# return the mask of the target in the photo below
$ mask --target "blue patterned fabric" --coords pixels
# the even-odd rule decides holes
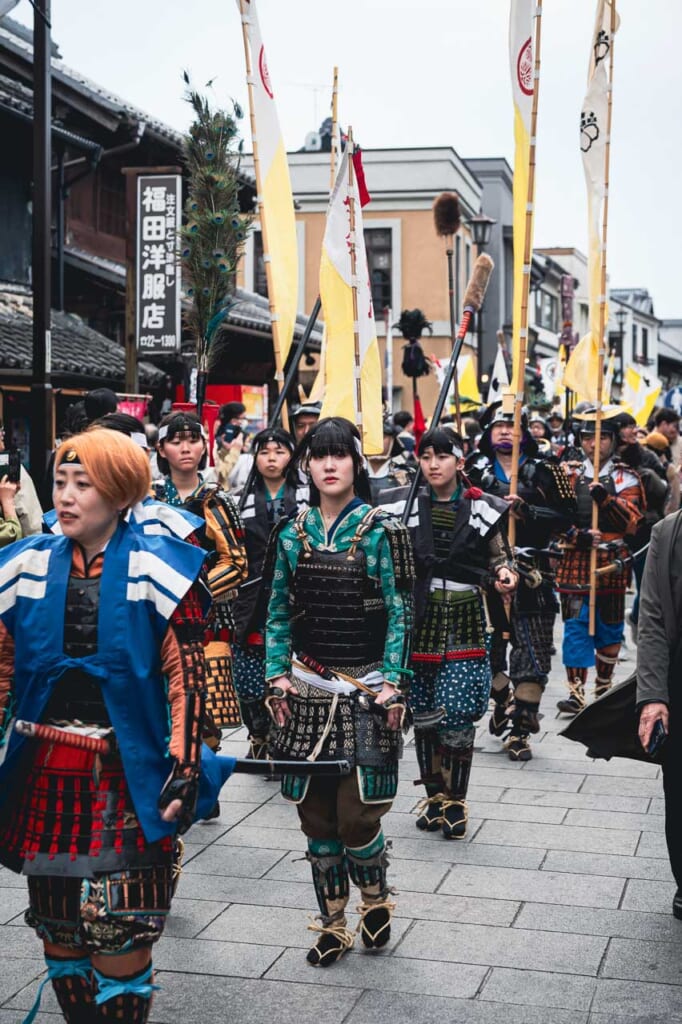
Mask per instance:
[[[435,663],[414,663],[414,674],[410,691],[410,704],[415,715],[432,711],[442,706],[446,709],[446,716],[438,725],[439,730],[458,730],[470,726],[483,716],[488,707],[492,677],[489,655],[490,650],[490,639],[487,634],[484,642],[489,656],[482,658],[454,660]]]

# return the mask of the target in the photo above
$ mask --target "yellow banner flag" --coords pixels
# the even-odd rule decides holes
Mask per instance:
[[[520,358],[522,313],[524,295],[527,304],[529,280],[528,272],[524,275],[524,257],[526,250],[532,254],[533,218],[528,216],[528,204],[534,200],[529,193],[532,101],[536,84],[534,80],[534,58],[532,32],[535,0],[511,0],[509,35],[509,52],[514,108],[514,128],[515,150],[513,181],[513,319],[512,342],[512,387],[514,394],[522,394],[524,387],[525,362]]]
[[[599,364],[599,357],[597,336],[590,330],[578,343],[571,354],[565,368],[563,382],[564,386],[575,392],[579,401],[587,401],[595,403],[597,399]]]
[[[363,450],[366,455],[379,454],[383,451],[383,431],[381,394],[382,376],[363,231],[363,220],[356,181],[351,187],[349,171],[350,158],[347,148],[343,156],[328,208],[320,268],[320,293],[326,333],[325,368],[325,390],[322,416],[343,416],[359,426],[363,441]],[[357,321],[354,316],[353,290],[356,294]],[[355,277],[352,272],[352,249],[355,255]],[[360,401],[357,386],[358,377],[360,381]]]
[[[292,341],[298,302],[298,255],[295,216],[288,164],[258,19],[255,0],[237,0],[245,28],[245,35],[249,51],[247,62],[250,66],[249,93],[255,130],[253,140],[260,218],[276,359],[280,369],[284,366]]]
[[[662,389],[661,381],[657,378],[644,376],[631,367],[625,369],[623,392],[623,402],[629,406],[632,415],[636,420],[639,426],[645,427],[649,419]]]
[[[598,0],[588,74],[588,87],[583,103],[580,119],[580,141],[588,200],[588,276],[591,347],[599,361],[599,350],[603,345],[603,333],[608,322],[607,298],[604,292],[604,263],[605,259],[602,214],[606,192],[608,128],[609,80],[609,54],[612,43],[611,26],[611,0]],[[593,378],[589,396],[595,402],[598,397],[599,374],[597,369]],[[616,18],[616,30],[619,22]]]

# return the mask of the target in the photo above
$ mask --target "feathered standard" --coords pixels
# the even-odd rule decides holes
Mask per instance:
[[[224,110],[213,111],[206,99],[191,87],[189,77],[185,72],[186,98],[196,114],[185,141],[185,161],[189,174],[189,193],[185,206],[186,222],[181,230],[181,256],[186,295],[192,299],[192,306],[185,316],[185,324],[195,337],[199,377],[197,391],[198,407],[202,405],[208,368],[210,347],[216,331],[232,307],[237,263],[242,253],[252,215],[241,213],[239,205],[240,181],[238,171],[242,143],[238,138],[237,122],[242,116],[241,108],[235,102],[232,115]]]

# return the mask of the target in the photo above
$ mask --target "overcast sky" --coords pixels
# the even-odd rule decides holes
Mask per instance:
[[[287,149],[297,149],[329,112],[333,65],[340,66],[340,118],[365,148],[451,144],[461,156],[513,156],[512,111],[507,52],[509,0],[343,0],[257,0],[260,20]],[[620,0],[621,29],[616,37],[608,258],[609,276],[613,287],[648,287],[659,317],[682,317],[682,291],[678,283],[682,226],[679,180],[682,163],[682,3],[678,0]],[[216,104],[234,98],[246,106],[241,28],[235,0],[52,0],[53,35],[67,64],[180,130],[188,124],[181,72],[187,68],[198,87],[212,79]],[[585,82],[596,0],[547,0],[544,5],[538,139],[535,246],[587,246],[585,195],[577,129]],[[13,15],[30,25],[33,13],[27,0],[22,0]]]

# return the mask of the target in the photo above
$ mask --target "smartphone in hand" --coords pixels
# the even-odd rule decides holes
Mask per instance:
[[[654,725],[647,748],[647,753],[651,756],[655,756],[660,750],[667,737],[667,733],[664,726],[663,722],[659,717]]]

